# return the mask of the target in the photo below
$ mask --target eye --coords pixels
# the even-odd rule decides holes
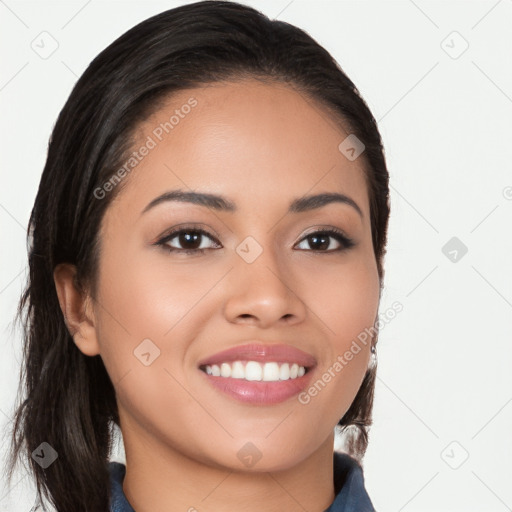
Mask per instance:
[[[222,247],[215,237],[206,231],[195,227],[181,227],[178,229],[174,229],[159,240],[155,244],[163,247],[166,251],[174,253],[195,254],[201,254],[208,249],[214,249]],[[302,250],[311,250],[315,252],[323,252],[325,253],[338,252],[348,249],[355,245],[355,242],[338,229],[330,228],[313,232],[304,237],[298,246]],[[337,242],[338,246],[333,248],[333,239]],[[309,249],[303,245],[309,244]],[[177,243],[180,247],[175,247]]]
[[[355,242],[344,234],[345,233],[333,228],[313,232],[306,236],[301,242],[301,244],[309,243],[310,249],[312,245],[312,250],[318,252],[336,252],[348,249],[354,246]],[[338,247],[332,248],[332,239],[336,240]],[[303,246],[300,250],[304,250]]]
[[[220,245],[213,236],[203,229],[183,227],[172,231],[159,240],[155,245],[160,245],[169,252],[173,252],[189,254],[198,254],[203,253],[206,249],[219,248]],[[209,238],[213,242],[213,246],[209,245],[206,238]],[[175,243],[181,245],[181,247],[174,247]]]

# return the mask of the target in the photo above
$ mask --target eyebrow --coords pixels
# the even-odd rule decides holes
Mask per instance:
[[[233,212],[237,211],[236,204],[223,196],[214,194],[195,192],[188,192],[180,190],[173,190],[164,193],[154,199],[142,210],[141,215],[160,204],[169,201],[186,202],[208,207],[218,211]],[[300,213],[319,208],[332,203],[340,203],[349,205],[363,218],[363,212],[355,201],[346,195],[338,193],[320,193],[320,194],[305,196],[297,198],[290,203],[288,210],[291,213]]]

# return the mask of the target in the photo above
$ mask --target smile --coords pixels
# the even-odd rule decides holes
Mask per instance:
[[[241,379],[248,381],[259,381],[270,382],[292,380],[303,376],[307,372],[306,368],[295,363],[290,363],[268,362],[262,363],[255,361],[247,361],[244,367],[244,362],[240,361],[224,362],[220,364],[206,365],[201,369],[209,375],[226,378]]]

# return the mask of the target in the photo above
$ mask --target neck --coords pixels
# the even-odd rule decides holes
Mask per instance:
[[[260,472],[208,465],[187,456],[169,445],[160,444],[152,437],[136,435],[130,427],[128,436],[123,434],[126,456],[126,473],[122,488],[126,497],[136,512],[186,512],[208,511],[225,512],[235,510],[242,512],[254,512],[264,510],[270,512],[281,512],[285,510],[306,510],[310,512],[324,512],[335,499],[333,480],[333,450],[334,434],[330,435],[320,447],[295,466],[278,471]]]

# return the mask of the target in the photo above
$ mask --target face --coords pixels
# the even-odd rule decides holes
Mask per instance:
[[[361,157],[351,162],[337,148],[348,135],[319,104],[286,86],[247,81],[211,85],[178,93],[138,128],[138,139],[133,148],[140,157],[123,179],[122,189],[105,214],[100,231],[101,246],[97,295],[94,302],[94,337],[88,341],[89,353],[100,353],[116,391],[126,451],[142,446],[148,454],[178,454],[209,465],[241,469],[244,450],[262,454],[255,471],[277,470],[296,465],[324,445],[356,395],[366,371],[370,354],[369,342],[349,359],[344,356],[360,333],[373,325],[378,311],[379,279],[372,245],[369,202]],[[220,370],[222,358],[233,373],[233,360],[256,360],[255,375],[248,371],[243,379],[216,375],[211,363],[209,371],[200,363],[217,361]],[[224,197],[226,204],[161,199],[149,206],[156,198],[176,190]],[[240,353],[215,359],[216,353],[244,345],[285,345],[280,353]],[[295,200],[323,193],[346,196],[339,201],[307,203],[288,209]],[[304,364],[305,376],[286,379],[285,362]],[[259,367],[269,375],[279,373],[284,381],[256,382]]]

